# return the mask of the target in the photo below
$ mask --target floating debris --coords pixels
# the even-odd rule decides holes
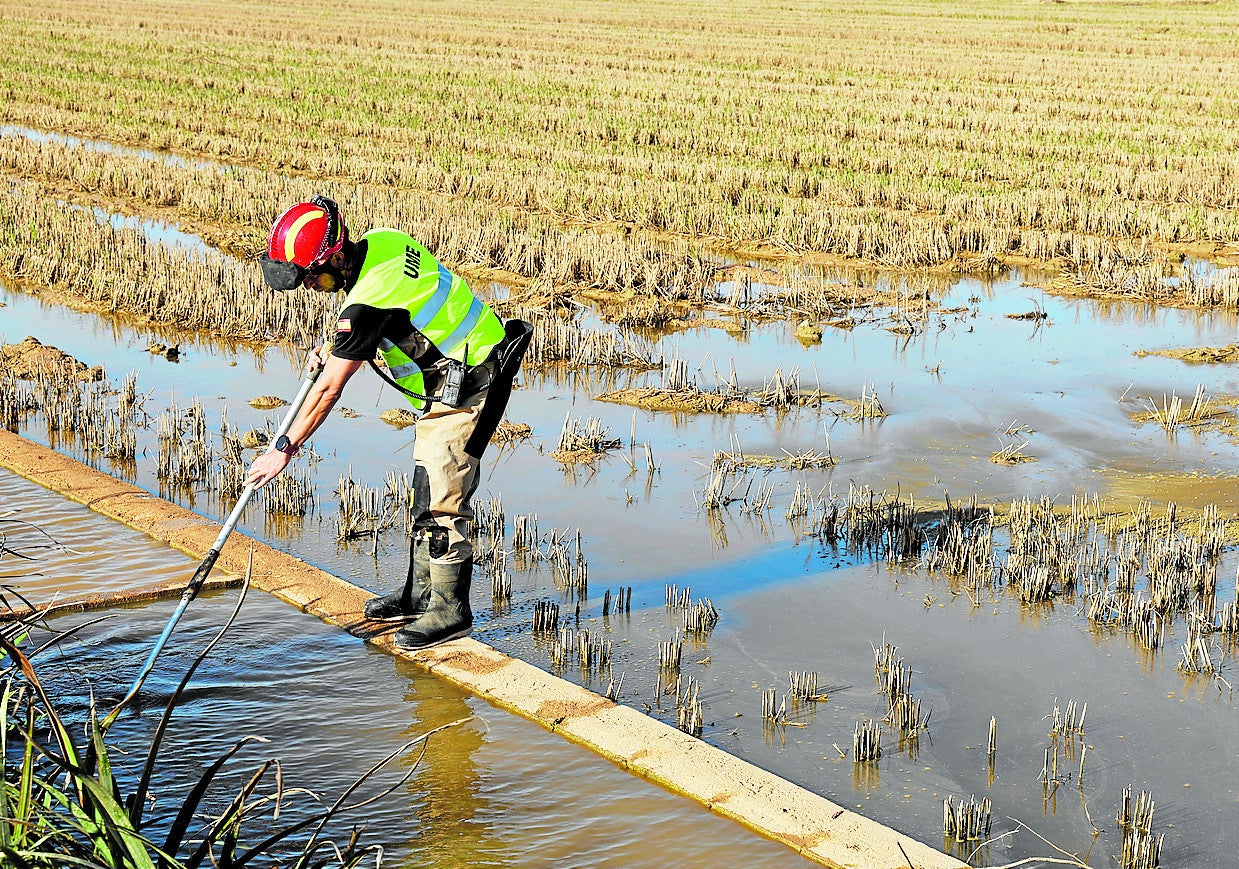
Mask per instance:
[[[164,357],[170,361],[178,363],[181,353],[179,345],[166,345],[160,342],[150,342],[147,348],[147,352]]]
[[[418,416],[410,410],[403,408],[385,410],[379,416],[380,420],[398,429],[402,429],[416,424]]]
[[[806,320],[800,322],[797,326],[794,332],[794,336],[802,345],[809,346],[821,343],[823,335],[823,330],[821,326]]]
[[[247,449],[260,449],[265,447],[271,441],[271,432],[259,429],[251,429],[240,435],[239,440],[240,445]]]
[[[272,395],[263,395],[249,400],[248,404],[255,409],[264,410],[277,408],[290,405],[288,401],[280,397]]]
[[[1035,458],[1024,453],[1023,450],[1029,445],[1029,441],[1025,440],[1021,443],[1011,443],[1001,447],[1001,449],[991,454],[989,460],[994,463],[1005,465],[1015,465],[1025,463],[1036,462]]]

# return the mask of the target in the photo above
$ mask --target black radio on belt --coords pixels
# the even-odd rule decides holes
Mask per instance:
[[[459,407],[461,400],[461,394],[467,368],[465,364],[449,358],[446,362],[446,368],[442,390],[439,401],[446,406],[453,408]]]

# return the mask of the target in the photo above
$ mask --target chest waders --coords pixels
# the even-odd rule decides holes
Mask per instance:
[[[473,561],[471,552],[462,562],[448,563],[432,559],[429,563],[429,581],[431,597],[425,614],[415,622],[397,631],[394,640],[396,647],[408,650],[423,649],[451,639],[467,635],[471,630],[473,621],[469,601]],[[510,320],[505,325],[506,337],[497,347],[492,360],[491,378],[482,398],[471,400],[468,408],[444,412],[444,416],[467,414],[472,429],[463,445],[464,454],[471,466],[480,468],[482,455],[506,408],[516,374],[532,335],[532,325],[519,320]]]

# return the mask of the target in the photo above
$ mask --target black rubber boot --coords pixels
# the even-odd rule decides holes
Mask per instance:
[[[372,598],[365,603],[364,612],[366,618],[381,621],[407,621],[422,616],[428,607],[430,596],[430,569],[429,536],[423,529],[417,529],[410,545],[410,565],[405,585],[401,591]]]
[[[394,636],[395,646],[405,650],[417,650],[427,648],[451,640],[467,636],[471,633],[473,620],[469,601],[472,567],[472,558],[458,564],[443,565],[431,562],[430,567],[431,598],[429,606],[416,623],[400,629]]]

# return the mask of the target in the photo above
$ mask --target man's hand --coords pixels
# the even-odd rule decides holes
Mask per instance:
[[[313,348],[309,351],[306,364],[306,372],[310,373],[323,368],[331,354],[332,346],[330,342],[324,345],[320,345]]]
[[[246,485],[255,484],[258,488],[262,487],[280,474],[288,464],[291,457],[287,454],[276,449],[258,456],[252,464],[245,480]]]

